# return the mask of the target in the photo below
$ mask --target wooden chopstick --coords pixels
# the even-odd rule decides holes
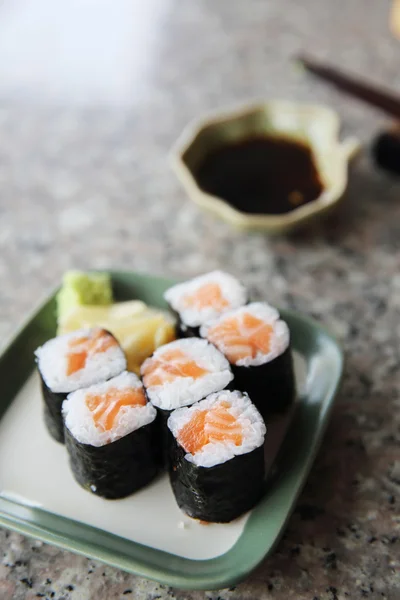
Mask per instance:
[[[382,110],[392,116],[400,119],[400,96],[388,90],[384,90],[367,82],[348,75],[332,67],[315,60],[313,58],[303,55],[299,55],[296,59],[305,69],[320,78],[331,83],[344,92]]]

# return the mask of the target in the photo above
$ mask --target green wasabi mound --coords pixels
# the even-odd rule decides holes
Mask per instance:
[[[110,276],[106,273],[90,273],[75,270],[64,273],[62,286],[57,295],[57,314],[58,320],[62,320],[70,311],[79,306],[86,305],[110,305],[113,301],[112,287]]]

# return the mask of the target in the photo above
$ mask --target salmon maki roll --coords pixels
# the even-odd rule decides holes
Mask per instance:
[[[46,425],[49,432],[56,441],[63,443],[64,439],[64,428],[61,411],[62,404],[69,393],[98,382],[105,381],[119,374],[126,369],[126,359],[124,353],[119,344],[112,334],[102,328],[91,328],[77,331],[51,339],[36,350],[35,355],[41,382],[44,405],[44,416]]]
[[[158,408],[167,411],[192,404],[204,398],[211,393],[224,389],[234,378],[228,361],[221,352],[206,340],[198,338],[189,338],[174,341],[157,349],[152,356],[144,362],[141,368],[143,383],[150,401]]]
[[[218,522],[229,522],[255,506],[263,492],[264,470],[264,455],[263,448],[266,428],[262,417],[247,395],[240,392],[225,390],[214,394],[191,406],[174,411],[168,419],[169,439],[169,471],[172,488],[179,507],[191,517],[205,521]]]
[[[88,491],[108,499],[122,498],[131,494],[149,483],[156,476],[159,466],[159,449],[158,430],[156,424],[157,411],[148,401],[141,381],[135,374],[125,372],[107,381],[71,393],[63,404],[62,409],[65,425],[65,440],[73,474],[77,482]]]
[[[204,398],[211,393],[222,390],[228,386],[234,378],[228,361],[221,352],[206,340],[193,337],[174,341],[158,348],[151,357],[142,363],[141,372],[142,379],[149,400],[158,410],[160,417],[160,437],[164,460],[166,459],[166,439],[167,435],[166,423],[171,411],[184,406],[188,406]]]
[[[266,303],[254,302],[246,306],[230,312],[216,320],[210,322],[201,328],[201,334],[221,351],[230,362],[234,375],[234,383],[235,387],[248,393],[265,419],[270,413],[284,411],[295,399],[295,383],[292,358],[290,346],[290,333],[287,324],[281,319],[277,310]]]
[[[248,295],[246,289],[236,278],[229,274],[221,271],[213,271],[172,287],[165,292],[164,297],[173,311],[178,317],[178,326],[181,337],[199,336],[199,327],[211,319],[215,319],[228,311],[244,305],[248,300]]]

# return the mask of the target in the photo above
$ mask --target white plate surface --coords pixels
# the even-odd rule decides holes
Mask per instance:
[[[183,514],[177,506],[166,474],[160,477],[146,488],[125,499],[108,501],[95,496],[82,489],[74,480],[69,467],[65,447],[52,439],[47,432],[42,417],[42,400],[37,374],[30,377],[0,421],[0,484],[1,496],[21,501],[25,505],[38,506],[45,510],[98,528],[139,543],[187,558],[198,560],[210,559],[225,553],[233,546],[242,533],[248,514],[228,524],[216,524],[202,525]],[[266,456],[270,465],[282,440],[290,419],[281,417],[267,425],[267,445]],[[304,386],[305,365],[302,357],[294,355],[298,389]]]

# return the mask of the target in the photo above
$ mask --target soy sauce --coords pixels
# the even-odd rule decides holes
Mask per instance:
[[[209,153],[200,164],[195,174],[199,186],[203,191],[221,198],[240,211],[247,213],[281,214],[289,212],[319,197],[324,189],[316,167],[311,149],[308,145],[289,138],[270,136],[256,136],[221,146]]]

